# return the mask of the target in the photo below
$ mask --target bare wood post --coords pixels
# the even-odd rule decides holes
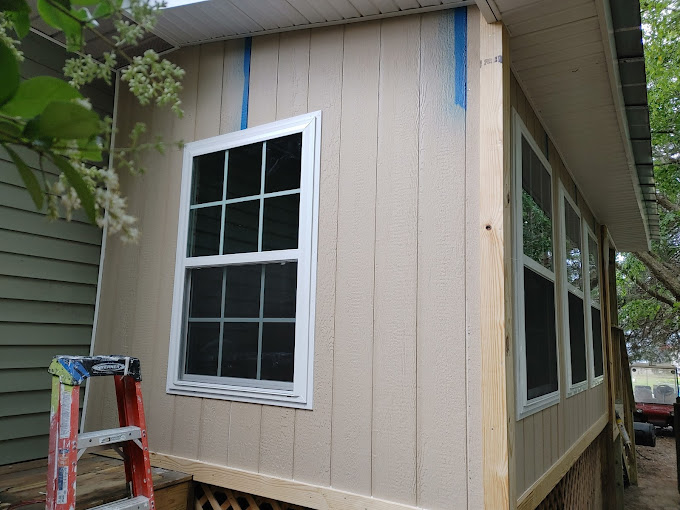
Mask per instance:
[[[677,478],[678,491],[680,494],[680,397],[676,397],[676,401],[674,404],[674,415],[673,430],[675,438],[676,452]]]
[[[509,61],[507,51],[507,42],[502,23],[489,24],[480,16],[480,98],[479,154],[480,176],[480,206],[479,225],[481,265],[480,300],[480,318],[482,361],[482,428],[484,509],[515,508],[516,502],[511,500],[509,442],[509,428],[506,369],[505,256],[507,238],[504,230],[505,208],[505,150],[508,116],[506,112],[509,87]]]

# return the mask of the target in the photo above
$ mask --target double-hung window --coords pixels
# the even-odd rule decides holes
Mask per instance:
[[[560,185],[560,200],[562,224],[561,232],[563,261],[562,296],[563,324],[567,382],[567,397],[587,389],[588,383],[587,356],[584,292],[585,285],[583,275],[583,238],[581,218],[577,207]]]
[[[550,165],[515,112],[514,117],[514,202],[513,206],[515,250],[515,329],[516,343],[518,419],[558,402],[560,397],[556,324],[556,286],[554,252],[553,184]]]
[[[320,116],[319,112],[187,144],[184,153],[167,389],[171,393],[310,408],[312,400],[313,333],[319,166]]]
[[[603,359],[602,332],[601,309],[599,259],[599,246],[596,237],[588,227],[586,227],[586,249],[588,265],[588,277],[586,280],[586,308],[588,312],[589,322],[588,328],[590,341],[589,342],[590,360],[591,386],[597,385],[603,381],[604,368]]]

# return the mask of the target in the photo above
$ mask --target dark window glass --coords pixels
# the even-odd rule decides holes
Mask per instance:
[[[206,268],[204,269],[191,269],[189,282],[190,288],[189,318],[220,318],[220,312],[222,285],[223,268]]]
[[[541,162],[526,139],[522,136],[522,214],[523,236],[523,253],[551,271],[553,271],[552,218],[551,176]]]
[[[219,254],[219,245],[221,214],[221,206],[215,206],[195,209],[190,210],[188,245],[188,257],[215,255]]]
[[[224,316],[230,318],[251,318],[259,316],[260,304],[261,274],[263,265],[259,264],[235,266],[227,266],[226,271],[226,287]]]
[[[264,317],[271,318],[294,318],[296,310],[297,266],[297,262],[267,264],[265,268]]]
[[[527,398],[532,399],[556,391],[558,387],[557,356],[555,322],[554,283],[525,267],[524,272],[526,346]]]
[[[224,322],[224,331],[222,353],[221,375],[227,377],[234,377],[252,379],[256,379],[257,375],[258,342],[259,326],[257,322],[242,323],[230,322]]]
[[[258,246],[259,208],[260,204],[259,200],[233,203],[226,206],[225,217],[224,240],[224,245],[223,250],[224,254],[228,254],[248,252],[258,252]]]
[[[603,360],[602,345],[601,322],[600,310],[594,307],[591,307],[592,326],[593,346],[593,351],[594,373],[595,377],[603,376]]]
[[[301,155],[302,133],[295,134],[267,141],[266,156],[265,179],[265,193],[295,189],[300,188],[301,163]]]
[[[293,382],[294,368],[295,323],[263,323],[262,346],[261,379],[266,380],[289,382]]]
[[[185,373],[199,375],[209,375],[213,376],[217,374],[218,363],[219,341],[220,326],[219,322],[212,323],[202,322],[189,322],[187,328],[187,340]]]
[[[262,156],[262,143],[258,143],[235,148],[229,150],[228,162],[227,185],[227,199],[249,196],[259,195],[261,191],[261,178],[262,170],[261,166]]]
[[[568,294],[569,321],[570,341],[571,373],[572,385],[587,380],[586,349],[584,311],[583,300],[569,291]]]
[[[191,204],[206,203],[222,200],[223,192],[224,167],[225,161],[225,151],[218,152],[194,157],[193,164]]]
[[[581,221],[577,214],[566,199],[564,199],[565,221],[565,245],[566,267],[567,282],[577,288],[583,290],[582,274]]]
[[[262,251],[290,249],[294,249],[298,247],[299,213],[300,194],[293,194],[271,198],[264,199],[264,209],[262,247]]]

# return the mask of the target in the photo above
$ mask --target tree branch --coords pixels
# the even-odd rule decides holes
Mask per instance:
[[[659,205],[668,211],[673,212],[680,212],[680,205],[677,204],[668,199],[665,195],[661,193],[657,193],[656,196]]]
[[[637,278],[629,275],[633,281],[641,290],[649,295],[655,299],[672,307],[675,305],[675,301],[668,297],[663,295],[651,288],[645,282],[641,281]]]
[[[680,276],[677,271],[672,271],[667,267],[651,252],[635,252],[634,254],[647,268],[656,278],[672,295],[676,301],[680,301]]]

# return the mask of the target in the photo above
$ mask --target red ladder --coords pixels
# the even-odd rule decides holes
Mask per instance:
[[[130,492],[129,498],[99,506],[92,510],[155,510],[153,487],[141,387],[141,372],[139,358],[120,356],[56,356],[52,361],[48,370],[53,376],[51,405],[46,510],[73,510],[75,506],[77,461],[87,448],[98,447],[113,447],[122,442],[126,479]],[[78,434],[79,404],[80,387],[85,379],[94,376],[114,376],[120,428]]]

